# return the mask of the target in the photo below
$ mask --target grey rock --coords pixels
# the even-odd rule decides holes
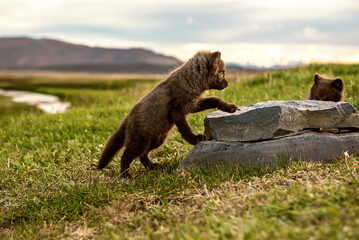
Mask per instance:
[[[263,102],[239,108],[235,113],[227,113],[220,111],[213,112],[207,115],[205,119],[205,132],[207,139],[237,141],[253,141],[271,139],[275,137],[298,132],[304,129],[319,128],[359,128],[359,115],[355,113],[356,109],[349,103],[345,102],[315,101],[317,100],[306,100],[304,101],[273,101]]]
[[[285,137],[273,140],[269,140],[260,142],[245,142],[223,141],[204,141],[197,144],[188,154],[179,165],[178,169],[190,170],[196,168],[215,168],[238,167],[252,166],[271,167],[276,166],[279,162],[284,160],[289,161],[295,160],[328,162],[341,156],[346,151],[350,154],[359,153],[359,132],[341,134],[309,132],[294,136]]]

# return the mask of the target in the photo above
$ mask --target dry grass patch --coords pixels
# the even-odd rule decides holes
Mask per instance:
[[[286,168],[280,169],[260,177],[254,177],[237,181],[226,181],[212,188],[208,188],[207,183],[194,181],[193,187],[169,195],[164,199],[155,194],[138,193],[134,194],[127,194],[112,202],[111,206],[98,211],[104,218],[99,230],[106,237],[109,231],[119,237],[140,238],[189,239],[225,238],[234,239],[238,237],[248,239],[271,239],[275,237],[293,238],[312,237],[316,239],[325,236],[331,238],[341,237],[349,239],[358,236],[359,223],[357,219],[359,212],[359,179],[358,158],[352,156],[343,158],[340,162],[332,164],[324,164],[307,162],[295,163]],[[188,180],[193,180],[199,176],[185,175]],[[347,209],[347,204],[352,204],[351,208]]]

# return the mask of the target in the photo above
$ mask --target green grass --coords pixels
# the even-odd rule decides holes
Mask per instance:
[[[16,103],[11,100],[11,98],[0,96],[0,118],[11,115],[20,113],[39,112],[35,107],[22,103]]]
[[[119,175],[120,162],[118,157],[103,171],[96,170],[95,166],[104,144],[111,133],[115,130],[134,104],[157,83],[159,79],[71,79],[58,77],[54,79],[45,77],[11,78],[7,76],[0,79],[0,88],[28,90],[56,95],[74,105],[67,113],[53,115],[42,113],[36,110],[24,110],[14,104],[1,114],[0,125],[0,239],[208,239],[359,239],[359,160],[357,156],[342,157],[339,161],[329,164],[301,162],[288,164],[272,169],[257,168],[229,169],[221,171],[177,172],[176,167],[191,148],[175,130],[164,146],[151,154],[153,160],[162,163],[163,167],[147,172],[136,159],[131,167],[132,179],[121,179]],[[208,95],[216,95],[241,106],[269,100],[302,100],[306,98],[315,72],[343,77],[346,85],[345,99],[359,109],[359,65],[310,65],[291,69],[264,73],[249,79],[241,80],[231,77],[231,86],[224,91],[209,91]],[[203,119],[206,112],[187,117],[195,133],[203,132]],[[0,104],[11,104],[8,99],[0,98]]]

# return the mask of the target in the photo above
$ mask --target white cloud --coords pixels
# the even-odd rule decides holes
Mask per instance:
[[[284,63],[295,60],[309,62],[313,60],[324,61],[358,61],[359,41],[356,23],[359,19],[359,5],[356,0],[270,0],[228,0],[224,1],[214,0],[175,0],[171,1],[159,0],[137,0],[129,1],[107,0],[0,0],[0,37],[7,36],[22,36],[49,37],[92,46],[115,47],[127,48],[132,47],[143,47],[175,56],[187,61],[197,49],[221,50],[227,62],[248,63],[269,66],[280,62]],[[333,34],[342,34],[337,38]],[[315,45],[305,45],[309,42]]]
[[[141,8],[135,2],[131,3],[124,1],[113,1],[109,0],[99,1],[90,1],[78,0],[72,1],[50,0],[52,1],[38,0],[31,1],[17,0],[12,1],[6,0],[0,1],[0,9],[6,9],[0,16],[0,28],[4,34],[5,30],[17,29],[20,31],[50,27],[55,28],[61,26],[88,26],[108,28],[115,28],[134,29],[139,27],[148,28],[161,26],[164,22],[162,19],[144,18],[146,14],[155,11],[159,7],[144,1]]]
[[[186,18],[186,22],[188,25],[192,25],[194,23],[194,19],[192,17],[188,17]]]
[[[359,61],[359,46],[339,46],[316,44],[311,45],[303,44],[269,44],[247,43],[214,44],[208,43],[204,44],[192,43],[180,45],[163,46],[162,51],[168,55],[174,55],[185,61],[191,57],[197,51],[202,50],[221,51],[223,58],[226,62],[232,62],[244,64],[249,63],[268,67],[277,64],[287,64],[291,62],[311,63],[312,62],[335,62],[350,63]]]
[[[282,54],[282,49],[283,47],[279,45],[268,45],[266,48],[266,53],[274,58],[275,57],[280,57]]]
[[[284,22],[296,20],[316,20],[321,21],[326,18],[332,18],[337,15],[348,11],[359,10],[359,5],[357,0],[302,0],[299,1],[295,0],[273,0],[269,1],[265,0],[253,0],[251,1],[246,1],[236,4],[242,8],[247,9],[250,14],[246,15],[247,21],[255,22],[259,24],[277,21],[284,21]]]
[[[260,26],[259,25],[254,23],[254,24],[251,25],[251,29],[254,30],[259,30],[260,28]]]
[[[298,39],[313,40],[322,40],[328,38],[327,34],[321,33],[316,29],[309,27],[307,27],[302,30],[302,31],[298,33],[299,32],[294,33],[295,37],[300,38]]]

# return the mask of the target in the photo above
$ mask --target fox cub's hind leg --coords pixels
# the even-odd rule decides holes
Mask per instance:
[[[143,155],[145,151],[145,147],[143,143],[134,142],[130,142],[126,147],[121,159],[121,175],[126,178],[127,177],[131,177],[131,175],[129,173],[129,169],[130,165],[135,158]]]

